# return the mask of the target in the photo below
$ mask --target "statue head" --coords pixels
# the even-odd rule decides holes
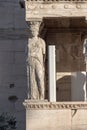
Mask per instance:
[[[39,31],[40,25],[41,22],[35,21],[34,22],[30,22],[30,29],[32,37],[37,37],[39,35]]]

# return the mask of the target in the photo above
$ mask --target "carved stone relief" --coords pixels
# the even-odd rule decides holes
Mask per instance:
[[[44,71],[45,67],[44,69],[45,55],[45,42],[41,37],[40,39],[39,34],[40,22],[30,22],[30,28],[31,34],[31,38],[29,38],[28,46],[28,50],[27,65],[29,76],[29,98],[33,100],[44,100],[44,94],[45,96],[44,91],[45,91],[44,88],[45,90],[44,79]]]
[[[37,18],[35,17],[43,19],[41,18],[45,17],[60,17],[65,16],[72,17],[79,16],[79,17],[83,16],[87,17],[86,9],[87,3],[87,2],[83,3],[85,2],[81,1],[83,4],[79,3],[73,3],[75,2],[69,3],[70,2],[66,3],[61,3],[63,2],[59,1],[60,2],[54,1],[54,4],[53,1],[45,1],[47,2],[41,1],[35,1],[37,2],[33,1],[27,1],[26,4],[26,9],[27,13],[26,16],[26,20],[29,18]]]
[[[65,102],[59,103],[55,102],[57,103],[53,103],[45,102],[41,103],[37,102],[39,103],[34,103],[30,101],[26,101],[23,103],[26,108],[31,110],[35,109],[33,110],[51,110],[49,109],[53,110],[51,109],[55,110],[58,109],[56,110],[61,109],[86,109],[87,107],[87,103],[85,102],[84,104],[83,102],[77,103],[73,102],[69,103],[71,102],[63,103]]]

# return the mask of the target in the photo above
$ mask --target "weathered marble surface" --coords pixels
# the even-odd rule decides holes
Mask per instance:
[[[27,60],[28,64],[27,64],[29,72],[29,97],[30,99],[39,100],[44,100],[45,96],[44,98],[45,94],[44,93],[45,85],[44,80],[45,82],[44,76],[45,70],[44,66],[46,65],[44,65],[45,61],[45,51],[46,53],[45,45],[45,41],[41,38],[37,35],[39,35],[39,31],[40,23],[38,22],[33,22],[35,23],[31,23],[30,26],[31,34],[31,38],[29,39],[28,46],[28,56]]]
[[[33,101],[25,100],[24,104],[26,108],[26,130],[59,130],[57,129],[64,130],[86,130],[87,128],[86,121],[87,123],[87,109],[86,111],[87,107],[87,103],[85,102],[60,102],[52,103],[45,101],[47,102],[37,102]]]
[[[42,19],[44,17],[81,17],[86,16],[87,18],[87,13],[86,9],[87,3],[86,1],[82,1],[78,2],[74,1],[71,2],[71,1],[66,2],[62,1],[63,2],[59,1],[46,1],[40,0],[42,1],[37,0],[39,1],[33,1],[35,0],[31,1],[29,0],[25,2],[26,14],[26,21],[30,21],[28,20],[34,18]]]

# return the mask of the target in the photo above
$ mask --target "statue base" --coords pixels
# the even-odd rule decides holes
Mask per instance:
[[[31,100],[25,100],[25,102],[23,103],[26,109],[26,130],[72,130],[87,130],[87,102],[53,102],[53,103],[46,100],[37,101]]]

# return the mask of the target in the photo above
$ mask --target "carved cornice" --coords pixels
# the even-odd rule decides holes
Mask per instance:
[[[64,10],[69,9],[86,9],[86,5],[84,4],[87,4],[87,1],[80,1],[76,2],[75,0],[75,2],[71,0],[71,1],[75,3],[71,3],[69,0],[65,1],[67,2],[63,1],[62,0],[57,3],[55,2],[57,2],[56,0],[53,4],[53,0],[51,3],[51,0],[47,1],[48,2],[43,2],[38,0],[36,1],[31,1],[33,0],[26,2],[26,4],[25,5],[27,10],[33,10],[31,11],[40,10],[44,10],[44,12],[46,8],[46,10],[49,9],[53,10],[62,9],[66,9]],[[37,14],[37,13],[38,12],[34,13]]]
[[[68,1],[62,0],[27,0],[29,1],[25,1],[26,15],[26,21],[30,21],[28,20],[38,18],[42,19],[48,17],[87,17],[87,0],[66,0]]]
[[[40,102],[33,102],[32,100],[32,103],[29,99],[29,101],[27,100],[23,103],[26,109],[35,110],[41,110],[39,109],[44,110],[49,110],[62,109],[87,109],[87,102],[57,102],[53,103],[49,102],[42,102],[44,101]]]
[[[43,3],[49,2],[47,3],[53,2],[51,3],[58,2],[87,2],[87,0],[27,0],[25,1],[34,2],[45,2]]]

